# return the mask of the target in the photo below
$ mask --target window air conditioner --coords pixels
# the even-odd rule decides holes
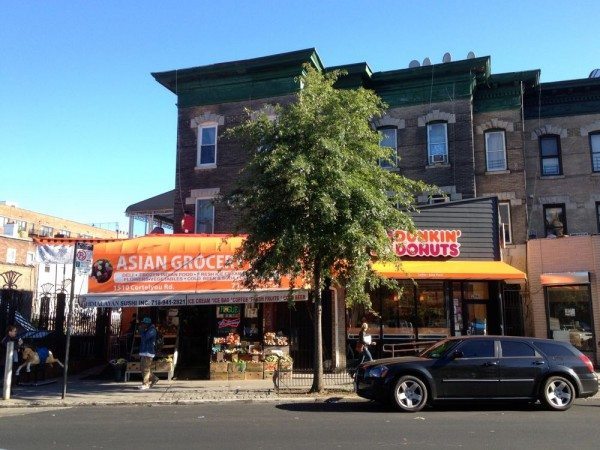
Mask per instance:
[[[446,155],[444,154],[433,154],[435,155],[431,155],[430,158],[432,164],[437,163],[444,163],[446,160]]]

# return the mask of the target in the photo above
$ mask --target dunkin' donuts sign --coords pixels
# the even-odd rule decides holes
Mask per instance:
[[[419,230],[415,233],[410,233],[404,230],[397,230],[393,232],[393,240],[394,250],[397,255],[401,257],[448,257],[453,258],[460,255],[460,244],[458,241],[461,235],[461,230]]]

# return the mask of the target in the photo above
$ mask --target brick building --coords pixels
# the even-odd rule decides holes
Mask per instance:
[[[411,64],[409,68],[374,73],[366,62],[326,68],[313,48],[278,55],[153,74],[156,80],[178,96],[178,134],[174,213],[175,233],[181,231],[179,224],[185,216],[193,217],[195,232],[216,233],[231,232],[235,218],[225,206],[213,203],[213,198],[230,190],[248,158],[240,144],[226,139],[222,133],[246,119],[245,109],[258,110],[268,105],[289,103],[301,88],[299,79],[305,62],[322,71],[342,69],[348,72],[336,83],[339,88],[363,87],[374,90],[389,106],[385,116],[374,121],[373,126],[382,132],[382,145],[390,148],[396,160],[385,168],[408,177],[438,185],[445,193],[444,197],[419,196],[418,204],[460,201],[481,197],[497,197],[502,260],[521,270],[528,268],[528,239],[538,238],[535,245],[546,246],[546,236],[554,237],[558,234],[592,234],[600,231],[600,95],[600,79],[588,79],[539,84],[540,70],[496,74],[491,71],[491,57],[473,57],[453,62],[447,57],[442,64]],[[516,291],[525,300],[525,333],[543,337],[550,333],[538,323],[548,319],[540,305],[539,292],[522,285]],[[600,307],[600,299],[593,290],[589,301],[593,316]],[[587,265],[592,280],[600,269]],[[342,313],[341,305],[335,305],[334,316]],[[596,337],[600,330],[592,329]]]
[[[61,237],[104,238],[126,237],[120,233],[20,208],[14,203],[3,201],[0,204],[0,277],[0,288],[8,288],[30,292],[31,297],[28,309],[35,308],[37,297],[45,290],[55,295],[57,290],[64,286],[64,280],[72,278],[70,265],[41,265],[35,261],[36,244],[32,241],[34,237]],[[85,280],[80,276],[76,286],[83,286]],[[25,311],[25,315],[29,315],[30,311]]]

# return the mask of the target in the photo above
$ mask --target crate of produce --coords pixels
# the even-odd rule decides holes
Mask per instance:
[[[228,380],[245,380],[245,372],[228,372]]]
[[[246,372],[258,372],[262,373],[264,369],[263,367],[263,363],[262,362],[258,362],[248,361],[246,365]]]
[[[277,362],[267,361],[265,361],[264,364],[263,370],[268,371],[273,371],[277,370]]]
[[[210,380],[218,380],[223,381],[228,380],[228,375],[230,375],[226,372],[211,372],[210,375]]]
[[[141,369],[141,363],[139,362],[128,362],[127,365],[126,370],[129,371],[140,371]]]
[[[156,361],[154,364],[154,370],[160,372],[167,372],[171,370],[171,361]]]
[[[227,371],[230,373],[241,372],[245,372],[246,368],[247,362],[242,360],[239,360],[235,362],[229,362],[228,364]]]
[[[262,380],[263,378],[263,372],[261,371],[259,372],[245,372],[245,379],[248,380]]]
[[[210,372],[213,373],[227,373],[228,371],[228,362],[211,362],[210,367]]]
[[[272,379],[275,372],[270,370],[265,370],[263,373],[263,379]]]

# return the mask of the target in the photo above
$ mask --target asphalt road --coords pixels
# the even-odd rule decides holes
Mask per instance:
[[[549,412],[537,405],[451,406],[428,409],[416,414],[397,413],[368,401],[338,402],[333,399],[326,403],[232,403],[191,405],[54,408],[37,409],[31,408],[0,409],[0,449],[44,449],[57,448],[98,449],[187,449],[196,448],[219,449],[284,449],[331,448],[357,449],[407,447],[411,448],[512,449],[596,449],[600,447],[600,399],[580,400],[567,412]]]

